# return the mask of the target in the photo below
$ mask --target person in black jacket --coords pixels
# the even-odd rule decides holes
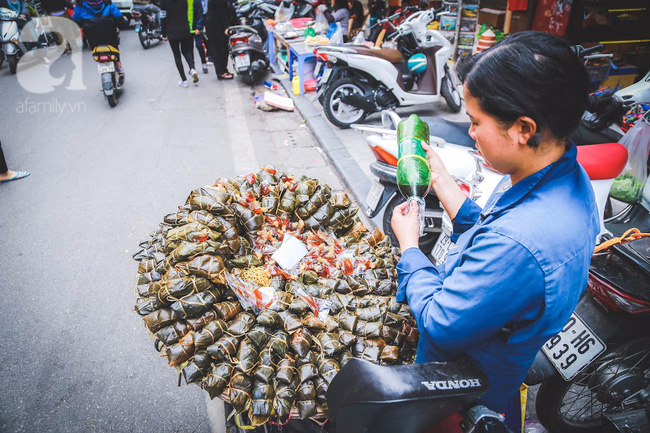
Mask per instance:
[[[235,22],[234,15],[228,0],[208,0],[208,9],[206,19],[206,30],[209,42],[208,48],[215,64],[215,71],[219,80],[233,78],[233,74],[229,72],[227,68],[228,62],[228,36],[226,33],[227,28],[231,26]]]
[[[175,62],[182,80],[177,84],[183,87],[187,87],[188,85],[181,57],[181,52],[187,63],[190,68],[189,73],[192,77],[195,84],[200,80],[194,68],[194,58],[193,54],[194,36],[200,34],[200,30],[203,25],[203,11],[200,0],[162,0],[161,7],[165,15],[163,30],[163,36],[167,37],[174,55]]]

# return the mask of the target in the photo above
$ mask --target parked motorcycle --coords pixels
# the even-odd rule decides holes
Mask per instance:
[[[144,49],[149,49],[154,41],[162,41],[163,39],[161,19],[161,10],[156,5],[150,4],[134,4],[133,16],[136,20],[135,30],[138,35],[141,44]]]
[[[315,75],[319,75],[322,64],[327,65],[318,81],[318,94],[327,118],[339,128],[348,128],[353,124],[363,121],[368,114],[392,108],[424,104],[431,104],[443,97],[453,112],[458,112],[461,107],[461,98],[456,86],[456,82],[446,63],[453,53],[451,44],[440,32],[428,29],[427,25],[441,14],[443,9],[416,12],[404,21],[395,33],[395,38],[410,38],[419,48],[426,58],[426,68],[423,74],[417,78],[412,74],[402,53],[395,49],[372,49],[356,46],[330,46],[320,47],[314,52],[318,62]],[[414,81],[418,86],[415,90],[407,90],[407,84]]]
[[[275,15],[279,3],[260,0],[254,0],[238,4],[236,8],[236,15],[238,23],[242,25],[251,27],[255,29],[264,42],[267,38],[268,34],[265,23],[267,19],[272,19]]]
[[[22,38],[18,23],[20,20],[18,12],[5,8],[0,8],[0,45],[2,45],[2,56],[8,63],[11,74],[17,73],[17,66],[21,58],[30,51],[38,48],[36,41],[27,41]],[[0,66],[2,64],[0,59]]]
[[[241,76],[246,84],[252,84],[263,76],[269,65],[269,62],[263,46],[263,41],[256,29],[251,27],[242,25],[229,27],[228,30],[230,35],[229,39],[230,51],[236,73]]]
[[[119,58],[119,50],[112,46],[108,45],[99,45],[93,49],[93,58],[98,64],[98,71],[101,76],[102,86],[102,91],[110,107],[115,107],[117,104],[117,95],[121,93],[124,80],[124,75],[117,72],[117,67],[116,63]]]

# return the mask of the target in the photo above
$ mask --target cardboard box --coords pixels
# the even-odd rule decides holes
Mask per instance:
[[[506,12],[502,10],[491,9],[487,8],[483,8],[479,10],[478,21],[479,24],[486,24],[495,28],[499,29],[503,29],[505,18]]]

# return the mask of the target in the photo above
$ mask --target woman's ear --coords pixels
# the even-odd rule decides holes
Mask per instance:
[[[529,141],[538,131],[536,122],[532,118],[525,116],[520,116],[515,122],[513,126],[517,135],[518,139],[518,144],[523,145],[527,145]]]

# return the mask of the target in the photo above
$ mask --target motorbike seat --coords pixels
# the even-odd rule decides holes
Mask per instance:
[[[621,143],[604,143],[602,144],[597,144],[581,146],[577,146],[577,160],[583,167],[591,180],[613,179],[621,173],[627,163],[628,157],[627,149]]]
[[[346,48],[350,48],[355,50],[358,54],[370,56],[380,58],[388,61],[394,64],[398,64],[404,61],[404,57],[400,51],[395,49],[371,49],[367,47],[363,46],[346,46]]]
[[[430,135],[442,138],[447,142],[470,148],[475,148],[475,140],[470,137],[469,133],[470,123],[468,122],[454,122],[438,117],[434,117],[431,119],[425,119],[429,126]]]
[[[330,385],[327,394],[329,413],[336,433],[356,433],[361,432],[384,433],[420,433],[441,422],[453,414],[475,403],[488,390],[488,378],[475,363],[468,360],[453,362],[435,362],[395,366],[381,366],[356,358],[349,361],[336,376]]]
[[[111,53],[115,54],[119,54],[119,50],[116,48],[110,45],[98,45],[100,46],[96,46],[93,50],[93,54]]]

